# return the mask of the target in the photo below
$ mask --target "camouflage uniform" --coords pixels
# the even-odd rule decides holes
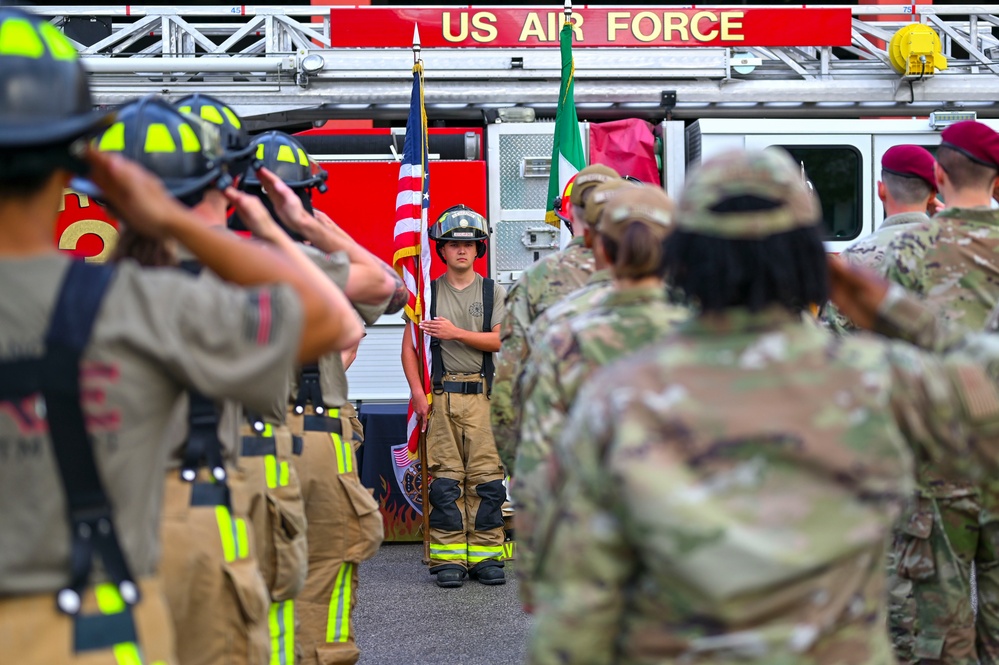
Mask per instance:
[[[852,244],[840,255],[853,263],[864,266],[884,276],[886,270],[884,259],[886,248],[900,233],[912,228],[918,224],[929,222],[929,217],[923,213],[901,213],[887,217],[876,232]],[[856,326],[844,316],[830,303],[826,307],[822,318],[831,329],[841,334],[857,330]]]
[[[542,543],[536,588],[537,616],[530,649],[531,663],[687,663],[886,664],[894,661],[884,627],[884,545],[900,506],[911,489],[912,462],[906,443],[921,457],[970,469],[996,452],[999,396],[974,365],[958,366],[918,352],[904,344],[886,344],[861,335],[842,340],[773,309],[755,316],[742,312],[683,325],[679,334],[595,374],[585,385],[556,451],[567,482],[555,503]],[[969,415],[965,402],[972,394],[989,407]]]
[[[524,381],[532,389],[524,394],[524,411],[520,447],[517,452],[513,483],[511,489],[517,507],[516,528],[518,539],[518,573],[522,598],[530,604],[530,578],[535,565],[533,541],[536,519],[552,490],[551,469],[548,463],[552,443],[561,431],[580,386],[593,371],[659,338],[676,323],[687,318],[689,313],[686,308],[668,303],[664,288],[660,286],[614,289],[604,294],[593,309],[559,322],[548,329],[532,356]]]
[[[555,451],[565,482],[540,528],[535,620],[529,654],[531,663],[780,663],[784,665],[888,665],[893,659],[886,621],[884,560],[889,532],[913,486],[914,463],[937,463],[940,474],[993,474],[999,463],[999,389],[978,363],[943,360],[905,345],[860,335],[839,339],[778,304],[783,297],[774,289],[774,304],[754,314],[737,306],[713,311],[680,326],[676,334],[594,374],[582,389]],[[688,180],[678,213],[678,226],[691,236],[743,241],[815,226],[821,215],[818,202],[801,182],[796,163],[784,153],[730,153],[704,163]],[[725,207],[754,200],[779,202],[777,206],[758,209]],[[986,340],[986,357],[999,364],[999,338]]]
[[[581,236],[573,239],[563,251],[546,257],[527,270],[510,291],[506,299],[507,313],[500,324],[501,347],[495,358],[495,375],[490,403],[493,433],[500,456],[508,470],[512,468],[519,440],[521,404],[519,381],[530,352],[528,331],[534,321],[552,305],[584,284],[595,268],[592,250],[586,247]]]
[[[890,626],[901,661],[916,662],[923,658],[943,659],[947,662],[976,663],[973,653],[962,661],[953,656],[952,647],[963,654],[965,643],[979,641],[979,657],[985,662],[999,661],[999,524],[991,514],[983,513],[982,501],[994,502],[996,497],[983,497],[976,485],[943,481],[931,468],[919,468],[920,492],[901,524],[890,560],[890,571],[899,577],[892,580],[898,593],[891,596]],[[937,314],[970,330],[981,330],[999,295],[999,211],[950,208],[939,213],[931,221],[904,229],[889,242],[884,256],[884,275],[921,297]],[[976,565],[980,607],[977,623],[967,593],[973,561]],[[948,620],[941,620],[941,607],[952,608],[944,613]]]

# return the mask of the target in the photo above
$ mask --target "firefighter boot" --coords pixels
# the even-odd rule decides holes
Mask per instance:
[[[502,562],[493,559],[484,562],[469,571],[470,577],[478,580],[481,584],[488,585],[500,585],[505,584],[505,575]]]
[[[441,569],[436,572],[436,585],[443,588],[457,588],[463,586],[463,580],[466,574],[463,568],[455,566]]]

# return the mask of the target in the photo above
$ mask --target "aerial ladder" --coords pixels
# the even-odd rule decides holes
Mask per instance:
[[[592,118],[822,117],[839,118],[924,116],[942,108],[975,110],[979,117],[999,117],[999,6],[905,5],[834,7],[849,12],[849,43],[841,46],[729,47],[575,48],[575,100],[580,114]],[[404,119],[410,94],[412,54],[409,48],[348,48],[336,46],[337,10],[326,7],[226,6],[157,7],[121,6],[43,6],[35,8],[74,39],[81,23],[101,24],[88,40],[76,43],[90,72],[97,103],[109,107],[151,92],[177,97],[195,90],[223,97],[257,128],[336,118]],[[485,110],[508,107],[531,107],[541,116],[555,114],[560,68],[558,48],[493,48],[485,45],[474,48],[423,48],[428,116],[437,119],[481,118]]]

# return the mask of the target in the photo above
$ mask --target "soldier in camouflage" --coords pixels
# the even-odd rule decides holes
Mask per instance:
[[[596,372],[585,384],[555,449],[563,483],[546,523],[539,525],[538,572],[529,659],[532,664],[598,663],[844,665],[888,665],[895,661],[886,628],[884,559],[889,532],[913,486],[913,463],[932,461],[955,475],[994,473],[999,463],[999,390],[980,365],[937,357],[909,346],[861,336],[839,338],[803,320],[804,311],[827,298],[826,258],[818,230],[821,206],[800,178],[798,165],[784,152],[728,153],[706,163],[688,179],[665,251],[668,278],[696,303],[700,314],[662,341]],[[999,360],[999,344],[993,344],[992,358]]]
[[[673,203],[658,186],[628,187],[606,207],[598,223],[594,252],[600,263],[610,266],[613,277],[613,288],[599,300],[594,308],[553,326],[540,339],[526,371],[527,384],[532,386],[531,392],[523,395],[524,411],[520,445],[515,463],[513,492],[517,507],[515,523],[518,542],[518,570],[521,597],[527,607],[531,607],[530,574],[535,565],[533,542],[535,520],[552,492],[551,467],[548,463],[552,442],[559,434],[581,384],[596,369],[659,338],[676,323],[687,318],[688,309],[668,302],[663,275],[662,242],[671,228]]]
[[[999,527],[998,516],[983,507],[999,498],[968,483],[947,482],[931,467],[919,469],[919,492],[914,506],[903,519],[893,547],[890,624],[900,661],[908,664],[935,658],[950,663],[999,662]],[[982,330],[990,311],[999,299],[999,213],[989,208],[999,169],[999,135],[981,123],[967,121],[948,127],[942,134],[935,169],[936,181],[948,207],[926,222],[907,227],[892,238],[885,250],[883,275],[918,295],[939,315],[970,330]],[[976,621],[969,597],[972,562],[977,572],[979,610]]]
[[[865,266],[881,274],[885,274],[884,256],[887,245],[902,232],[929,221],[927,211],[936,201],[936,182],[934,172],[935,159],[931,153],[924,148],[913,145],[899,145],[888,149],[882,159],[882,170],[881,179],[878,183],[877,193],[884,205],[885,219],[876,232],[854,243],[841,254],[853,263]],[[830,305],[824,313],[823,318],[832,329],[842,333],[854,330],[853,324]]]
[[[530,351],[528,331],[532,323],[550,306],[586,283],[588,277],[595,269],[592,250],[584,241],[583,228],[577,228],[573,240],[560,252],[548,256],[526,270],[508,294],[506,301],[507,313],[501,322],[501,348],[496,357],[495,375],[490,405],[493,433],[500,456],[508,470],[512,469],[520,434],[520,378]],[[582,219],[583,206],[594,188],[603,182],[620,179],[619,174],[608,166],[596,164],[585,167],[575,176],[570,193],[572,215],[575,220]]]
[[[591,309],[608,293],[612,290],[612,272],[608,264],[603,263],[600,256],[595,255],[595,270],[589,277],[584,285],[567,295],[560,301],[549,307],[529,328],[527,336],[533,353],[534,346],[550,327]],[[598,241],[597,225],[605,206],[620,193],[636,186],[623,179],[602,183],[594,189],[583,210],[588,245],[592,247]],[[530,389],[528,373],[523,373],[521,380],[521,394],[525,394]]]

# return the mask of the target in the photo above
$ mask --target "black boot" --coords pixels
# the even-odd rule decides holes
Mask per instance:
[[[440,571],[436,573],[436,585],[443,588],[457,588],[462,586],[465,575],[465,571],[455,568],[448,568]]]
[[[484,585],[501,585],[506,583],[505,574],[502,566],[492,565],[478,568],[472,572],[472,576]]]

